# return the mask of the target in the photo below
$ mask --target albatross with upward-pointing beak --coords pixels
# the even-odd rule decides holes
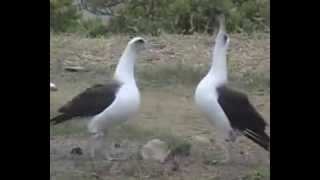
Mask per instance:
[[[213,51],[213,60],[210,71],[208,73],[201,81],[198,85],[195,92],[195,102],[198,107],[219,132],[218,135],[223,136],[217,139],[217,141],[229,141],[228,145],[236,140],[237,136],[242,134],[269,152],[269,136],[265,133],[266,123],[262,117],[250,103],[246,95],[233,89],[228,86],[227,67],[226,56],[229,43],[229,37],[225,31],[224,18],[220,16],[220,28],[215,41],[215,45]],[[229,147],[227,150],[225,162],[229,161]]]

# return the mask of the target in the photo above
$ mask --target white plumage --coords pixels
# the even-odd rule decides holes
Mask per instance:
[[[93,117],[88,127],[90,133],[96,133],[103,129],[105,129],[113,124],[120,123],[124,121],[128,120],[132,117],[138,112],[140,104],[140,93],[136,84],[134,73],[134,65],[136,61],[137,53],[144,49],[144,44],[135,44],[139,40],[143,39],[138,37],[131,40],[128,45],[119,61],[118,65],[115,72],[114,79],[121,84],[116,95],[116,97],[110,106],[100,113]]]
[[[120,82],[121,85],[117,92],[116,97],[110,106],[100,113],[93,117],[88,126],[89,132],[93,134],[93,148],[91,154],[93,156],[95,156],[95,150],[101,146],[101,141],[103,141],[104,135],[106,129],[115,125],[122,123],[131,119],[137,114],[140,106],[140,93],[136,84],[134,73],[134,67],[138,53],[145,48],[144,45],[144,40],[140,37],[136,37],[129,42],[127,47],[124,51],[120,59],[115,72],[114,77],[114,81]],[[136,43],[142,41],[143,43]]]

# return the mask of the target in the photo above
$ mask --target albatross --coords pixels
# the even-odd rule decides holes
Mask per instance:
[[[105,135],[108,129],[114,125],[124,122],[134,117],[138,113],[140,105],[140,93],[135,81],[134,72],[134,67],[138,54],[145,49],[145,40],[140,37],[135,37],[129,41],[119,61],[112,79],[106,83],[94,85],[78,95],[64,105],[58,110],[61,114],[55,117],[50,120],[52,124],[56,125],[76,117],[92,117],[88,125],[88,130],[91,135],[90,152],[91,156],[95,157],[97,149],[101,151]]]
[[[228,148],[227,149],[222,145],[226,152],[224,162],[228,162],[230,160],[229,153],[229,147],[230,143],[235,142],[238,136],[243,135],[245,136],[269,152],[269,144],[270,140],[269,136],[265,133],[266,123],[261,115],[257,111],[249,101],[247,95],[230,87],[228,84],[226,55],[230,39],[225,30],[224,18],[223,16],[219,18],[220,24],[219,31],[216,37],[214,47],[211,67],[208,73],[200,82],[197,87],[194,95],[196,104],[199,109],[214,126],[218,131],[218,136],[222,136],[216,140],[219,143],[228,143]]]

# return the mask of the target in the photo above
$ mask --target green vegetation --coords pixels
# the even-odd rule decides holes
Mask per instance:
[[[269,170],[264,168],[257,168],[255,169],[243,177],[242,176],[242,180],[261,180],[270,179],[270,177]]]
[[[79,27],[78,19],[80,18],[80,15],[76,7],[72,5],[73,0],[50,0],[50,27],[51,31],[56,32],[76,32]]]
[[[113,9],[112,13],[108,13],[111,18],[107,25],[97,20],[88,20],[85,22],[81,22],[79,13],[76,7],[72,4],[72,0],[51,0],[51,29],[55,32],[79,32],[91,37],[106,35],[110,33],[149,34],[154,35],[158,35],[163,32],[177,34],[210,33],[214,33],[216,25],[216,16],[223,13],[226,17],[227,28],[229,32],[242,32],[251,33],[255,31],[267,31],[269,27],[269,0],[177,0],[147,0],[133,1],[125,0],[115,5],[106,0],[101,0],[97,2],[91,0],[87,0],[87,4],[91,5],[97,14],[103,9]],[[106,7],[105,3],[109,3],[111,7]]]

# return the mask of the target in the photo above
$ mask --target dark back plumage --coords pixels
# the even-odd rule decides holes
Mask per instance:
[[[238,130],[244,134],[247,137],[256,143],[264,148],[264,149],[269,150],[269,144],[270,140],[269,136],[265,133],[266,123],[260,114],[256,110],[249,101],[247,96],[243,93],[237,91],[225,85],[224,85],[217,88],[218,96],[218,101],[228,118],[232,127],[233,128]]]
[[[65,105],[58,109],[58,112],[63,113],[50,120],[53,124],[57,124],[65,121],[70,119],[74,117],[82,117],[93,116],[98,114],[108,107],[113,102],[116,97],[116,94],[121,85],[118,81],[110,81],[104,85],[100,84],[97,84],[87,89],[75,97],[70,101],[65,104]]]

